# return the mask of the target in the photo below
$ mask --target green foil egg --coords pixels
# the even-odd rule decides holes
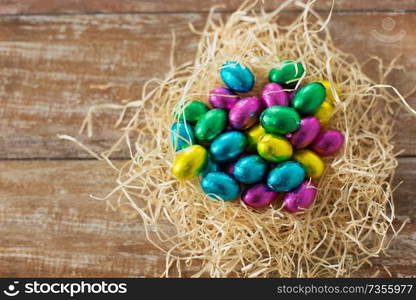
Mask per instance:
[[[292,107],[293,107],[301,113],[304,114],[313,114],[320,106],[324,102],[326,95],[326,91],[324,85],[318,82],[314,82],[305,85],[296,93],[291,103]]]
[[[269,73],[269,81],[282,85],[289,85],[297,81],[301,78],[304,73],[304,68],[302,63],[289,60],[281,63],[279,67],[271,69]]]
[[[195,135],[200,142],[210,142],[222,132],[225,128],[227,124],[227,115],[224,109],[213,109],[210,110],[200,118],[196,124],[195,129]]]
[[[183,105],[184,109],[178,109],[176,113],[175,111],[175,116],[178,120],[192,123],[196,123],[199,119],[209,111],[209,107],[205,104],[199,101],[193,101],[187,102]]]
[[[267,132],[279,134],[286,134],[295,131],[299,128],[301,119],[300,116],[296,110],[290,107],[282,106],[273,106],[263,111],[260,118],[261,124]]]

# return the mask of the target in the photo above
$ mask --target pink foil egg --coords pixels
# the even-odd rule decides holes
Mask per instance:
[[[279,105],[280,106],[288,106],[289,102],[287,93],[284,90],[281,86],[275,83],[269,83],[263,88],[262,95],[262,101],[265,106],[268,107]]]
[[[230,109],[239,101],[239,97],[231,90],[226,88],[221,87],[217,87],[211,91],[209,97],[208,96],[209,101],[214,108],[217,108]]]
[[[250,187],[246,190],[243,193],[241,197],[242,201],[248,206],[252,207],[253,208],[260,208],[268,206],[269,204],[277,198],[278,194],[278,193],[268,188],[266,184],[257,184],[255,185]]]
[[[342,146],[344,142],[344,137],[340,131],[336,130],[327,130],[319,133],[311,145],[311,148],[317,153],[322,156],[327,156],[333,154],[339,150]]]
[[[256,123],[263,108],[261,101],[256,97],[246,97],[237,102],[229,111],[229,124],[235,129],[240,130],[244,130],[250,127]]]
[[[300,127],[297,131],[287,134],[286,136],[290,141],[294,148],[301,149],[306,147],[313,142],[318,135],[320,131],[320,120],[315,117],[308,117],[301,119]]]
[[[283,198],[284,208],[288,211],[293,213],[302,211],[310,206],[313,202],[316,196],[317,190],[316,185],[307,180],[302,183],[295,189],[289,192],[287,192]]]

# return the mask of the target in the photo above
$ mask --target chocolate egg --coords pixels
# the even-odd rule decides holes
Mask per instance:
[[[322,156],[327,156],[336,153],[342,146],[344,142],[344,137],[340,131],[336,130],[327,130],[319,133],[315,140],[312,142],[311,148],[317,153]]]
[[[257,124],[248,130],[246,133],[248,140],[249,145],[250,147],[254,147],[256,148],[258,143],[261,139],[266,133],[266,132],[262,126],[260,125],[262,124]]]
[[[315,112],[319,107],[325,99],[326,94],[325,87],[321,83],[317,82],[312,82],[314,83],[309,83],[303,86],[295,95],[291,103],[292,107],[293,107],[301,113],[304,114],[311,114]]]
[[[250,127],[255,123],[256,123],[258,119],[263,107],[261,101],[256,97],[246,97],[237,102],[229,111],[229,122],[232,127],[238,130],[244,130]]]
[[[278,192],[285,191],[289,191],[295,188],[304,180],[305,176],[305,171],[303,167],[297,162],[293,161],[289,161],[282,163],[270,171],[267,180],[267,185],[273,190]]]
[[[250,187],[244,191],[241,197],[242,201],[248,206],[255,208],[262,208],[267,206],[271,203],[278,197],[278,193],[272,190],[265,184],[261,183]]]
[[[206,176],[209,173],[213,172],[217,172],[221,171],[221,168],[219,164],[215,161],[213,159],[211,154],[208,154],[207,162],[201,173],[202,176]]]
[[[328,124],[332,116],[334,108],[330,101],[329,100],[325,100],[319,107],[315,112],[314,115],[317,119],[318,118],[322,126],[324,126]]]
[[[216,199],[220,199],[226,201],[234,200],[238,197],[240,193],[240,189],[239,185],[233,178],[226,174],[222,172],[211,172],[201,179],[201,187],[205,194],[212,198]]]
[[[260,120],[261,124],[267,132],[279,134],[286,134],[295,131],[299,129],[301,117],[296,110],[290,107],[280,106],[274,106],[266,109],[261,113]]]
[[[325,87],[326,91],[326,95],[327,99],[329,99],[332,103],[335,99],[335,97],[333,92],[332,91],[330,82],[326,80],[321,80],[323,81],[318,81]],[[333,86],[336,94],[339,95],[341,94],[341,90],[333,83]]]
[[[287,160],[291,157],[292,153],[292,147],[288,140],[281,136],[276,135],[272,134],[265,134],[261,139],[257,145],[257,150],[259,155],[263,158],[269,161],[274,162],[281,162]]]
[[[219,108],[230,109],[239,101],[239,97],[230,89],[225,88],[221,87],[219,87],[214,89],[210,92],[209,99],[208,97],[209,101],[214,108]]]
[[[269,83],[263,88],[262,95],[262,101],[265,106],[268,107],[279,105],[280,106],[288,106],[289,102],[288,99],[288,95],[282,87],[276,83]]]
[[[182,121],[184,121],[192,123],[196,123],[209,109],[207,105],[199,101],[187,101],[184,105],[183,103],[182,109],[178,109],[176,113],[175,114],[176,118]]]
[[[186,180],[191,178],[197,175],[201,172],[205,165],[207,160],[207,152],[205,148],[199,145],[192,145],[179,152],[175,159],[173,164],[172,171],[176,178],[180,180]]]
[[[255,81],[254,75],[249,68],[243,66],[237,62],[233,61],[229,61],[224,63],[220,71],[220,75],[222,80],[227,87],[234,91],[243,93],[249,91],[253,88]]]
[[[213,156],[214,160],[221,162],[230,161],[237,158],[241,154],[242,154],[245,149],[247,145],[247,139],[243,133],[236,131],[230,131],[222,134],[217,137],[212,143],[210,147],[210,151]]]
[[[227,124],[227,115],[224,109],[212,109],[202,116],[199,120],[195,126],[195,135],[199,141],[204,142],[210,142],[224,130]]]
[[[293,158],[297,161],[302,164],[306,171],[306,176],[314,179],[319,178],[322,174],[325,168],[324,162],[322,160],[319,155],[312,151],[307,149],[303,149],[298,151],[297,151],[293,154]]]
[[[308,117],[301,119],[300,128],[296,131],[285,136],[289,139],[289,140],[295,149],[299,149],[307,147],[308,145],[312,143],[319,133],[320,129],[320,123],[318,119],[314,117]]]
[[[227,163],[223,166],[223,172],[224,172],[229,175],[233,177],[234,176],[233,173],[234,173],[235,161]]]
[[[248,155],[241,158],[235,163],[233,170],[233,174],[235,179],[242,183],[251,184],[256,183],[262,180],[267,172],[267,164],[260,156],[252,154],[254,155]]]
[[[195,143],[195,139],[194,132],[192,125],[186,122],[177,122],[172,125],[171,130],[171,138],[174,149],[177,151],[181,150]]]
[[[306,180],[295,189],[285,194],[283,199],[284,207],[287,211],[292,212],[298,212],[302,211],[311,206],[316,196],[317,192],[317,186],[312,183],[308,180]]]
[[[302,63],[289,60],[283,62],[276,68],[271,69],[269,73],[269,81],[282,85],[289,85],[297,82],[301,78],[304,73],[304,68]]]

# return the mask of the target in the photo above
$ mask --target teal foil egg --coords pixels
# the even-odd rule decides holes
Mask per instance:
[[[267,179],[267,185],[273,190],[278,192],[289,191],[295,188],[300,185],[303,181],[305,177],[305,171],[303,167],[298,162],[292,161],[288,161],[278,165],[272,170],[270,172]]]
[[[255,79],[253,74],[249,68],[243,66],[237,62],[233,61],[229,61],[224,63],[220,71],[220,75],[222,80],[227,87],[237,92],[246,92],[250,91],[253,87],[255,83]]]
[[[230,131],[222,134],[215,138],[210,147],[210,151],[215,161],[219,162],[223,162],[230,161],[237,158],[245,149],[247,145],[247,140],[246,136],[242,133],[238,131]]]
[[[205,167],[201,173],[202,177],[206,176],[208,173],[221,171],[221,168],[219,164],[215,161],[213,159],[211,154],[209,154],[208,157],[207,163]]]
[[[252,184],[261,181],[264,177],[267,171],[267,163],[258,155],[249,155],[241,158],[237,161],[234,167],[233,172],[234,177],[240,182],[248,184]]]
[[[175,151],[179,151],[195,143],[195,139],[194,132],[192,125],[186,122],[177,122],[172,125],[171,130],[171,134],[172,144],[175,150]]]
[[[240,187],[236,180],[235,180],[230,176],[223,172],[211,172],[206,175],[201,181],[201,187],[205,194],[212,198],[217,199],[221,199],[225,201],[233,200],[239,197],[240,191]]]

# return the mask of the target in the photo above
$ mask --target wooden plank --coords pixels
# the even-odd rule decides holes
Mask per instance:
[[[231,11],[236,9],[244,2],[241,0],[210,0],[204,1],[182,0],[170,1],[172,0],[120,0],[116,1],[110,0],[90,0],[86,1],[70,0],[63,1],[59,0],[27,0],[23,1],[13,0],[2,0],[0,3],[0,14],[35,14],[58,13],[70,13],[101,12],[105,13],[124,12],[199,12],[207,11],[214,5],[223,5],[222,11]],[[398,1],[388,0],[366,1],[337,0],[334,8],[338,11],[360,11],[364,10],[375,11],[389,11],[412,10],[416,9],[416,3],[411,0],[404,0]],[[273,9],[285,0],[263,0],[265,9]],[[330,8],[331,0],[320,0],[315,4],[316,9],[323,10]],[[290,5],[288,9],[296,9],[295,5]]]
[[[199,29],[204,23],[206,14],[196,14],[98,15],[68,16],[36,16],[0,17],[0,76],[2,83],[0,90],[0,159],[38,158],[76,158],[89,157],[85,152],[56,138],[57,132],[74,135],[98,152],[106,149],[117,139],[118,133],[112,128],[117,116],[114,112],[97,114],[95,135],[91,140],[77,133],[86,112],[93,105],[107,103],[123,104],[123,99],[133,100],[139,97],[142,84],[151,77],[162,77],[169,66],[169,52],[171,40],[171,29],[175,30],[177,38],[176,59],[178,63],[192,59],[199,38],[188,31],[188,23],[193,22]],[[375,32],[386,35],[381,24],[391,14],[335,14],[330,24],[330,28],[337,46],[355,55],[363,62],[371,55],[377,55],[387,61],[391,60],[399,53],[404,53],[400,63],[408,70],[393,72],[388,81],[405,93],[412,89],[416,80],[414,52],[416,48],[415,13],[392,16],[397,25],[390,35],[405,33],[397,42],[384,42]],[[406,148],[404,155],[416,155],[416,128],[413,124],[415,119],[408,113],[403,112],[398,119],[396,142],[398,149]],[[378,70],[372,65],[366,68],[371,76],[376,76]],[[282,14],[282,21],[293,19],[296,13]],[[416,96],[407,99],[411,105],[416,106]],[[107,89],[98,89],[96,85],[109,85]],[[126,157],[126,153],[119,153],[119,157]]]
[[[164,262],[163,254],[150,245],[145,238],[143,227],[137,219],[128,219],[120,213],[107,210],[103,202],[92,200],[89,195],[102,196],[112,189],[114,171],[98,161],[0,161],[0,191],[0,277],[40,277],[68,276],[75,277],[84,276],[107,277],[142,276],[159,276],[164,270]],[[416,276],[416,209],[414,205],[415,192],[414,183],[416,164],[416,158],[401,158],[395,182],[406,180],[395,193],[398,218],[402,220],[409,217],[411,222],[392,244],[388,252],[390,256],[376,259],[373,267],[367,267],[355,275],[369,276],[378,270],[385,276],[383,265],[389,268],[394,276]],[[198,267],[186,271],[185,276],[192,274]]]

